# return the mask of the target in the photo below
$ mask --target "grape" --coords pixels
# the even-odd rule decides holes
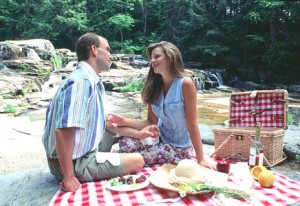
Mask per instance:
[[[129,185],[134,183],[133,177],[131,176],[130,175],[127,179],[127,184],[129,184]]]
[[[140,177],[136,179],[136,183],[142,183],[146,181],[146,177],[143,175],[140,176]]]
[[[117,186],[124,185],[128,184],[126,185],[131,185],[135,183],[142,183],[146,181],[146,176],[144,175],[139,176],[141,177],[136,178],[136,179],[134,182],[133,176],[128,175],[126,176],[121,176],[114,178],[109,181],[111,186]]]
[[[124,184],[126,184],[126,180],[125,177],[121,176],[120,178],[119,176],[119,181],[123,183]]]

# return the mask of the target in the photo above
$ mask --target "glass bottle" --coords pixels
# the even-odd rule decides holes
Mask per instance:
[[[255,138],[250,146],[250,153],[249,162],[249,166],[253,167],[259,165],[263,165],[264,151],[264,146],[262,142],[261,141],[260,136],[260,132],[261,126],[260,122],[257,122],[256,127],[256,133]]]

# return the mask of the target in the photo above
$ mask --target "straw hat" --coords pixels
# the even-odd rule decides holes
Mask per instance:
[[[189,160],[185,159],[186,160],[181,160],[177,166],[172,164],[166,164],[160,167],[154,172],[151,174],[150,179],[151,184],[158,188],[172,191],[181,192],[177,188],[170,183],[174,180],[174,176],[180,180],[178,181],[185,181],[187,180],[196,182],[199,181],[203,183],[219,187],[223,187],[227,184],[228,174],[218,172],[207,168],[197,163],[193,160]],[[211,191],[207,191],[203,192],[188,192],[187,195],[197,195],[209,193]]]

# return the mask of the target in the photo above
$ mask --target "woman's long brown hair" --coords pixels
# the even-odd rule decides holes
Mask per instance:
[[[169,42],[165,41],[160,41],[162,42],[152,44],[147,48],[146,53],[146,54],[150,62],[151,60],[152,51],[156,48],[161,47],[164,52],[169,60],[170,62],[170,71],[172,76],[175,77],[181,77],[186,75],[183,62],[182,55],[178,48],[173,44]],[[148,73],[146,79],[141,95],[142,95],[142,99],[144,103],[151,104],[155,102],[159,96],[162,90],[163,86],[163,80],[161,75],[159,74],[154,73],[154,69],[153,69],[152,65],[151,65]]]

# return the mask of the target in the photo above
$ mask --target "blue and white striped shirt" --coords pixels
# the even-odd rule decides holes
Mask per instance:
[[[64,81],[60,86],[53,99],[48,106],[46,114],[46,122],[42,139],[47,155],[52,158],[57,158],[56,149],[56,141],[55,128],[65,128],[74,127],[74,142],[72,158],[76,159],[83,156],[96,149],[103,135],[105,127],[105,116],[103,96],[104,96],[104,89],[99,77],[88,63],[81,61],[75,71],[72,72]]]

